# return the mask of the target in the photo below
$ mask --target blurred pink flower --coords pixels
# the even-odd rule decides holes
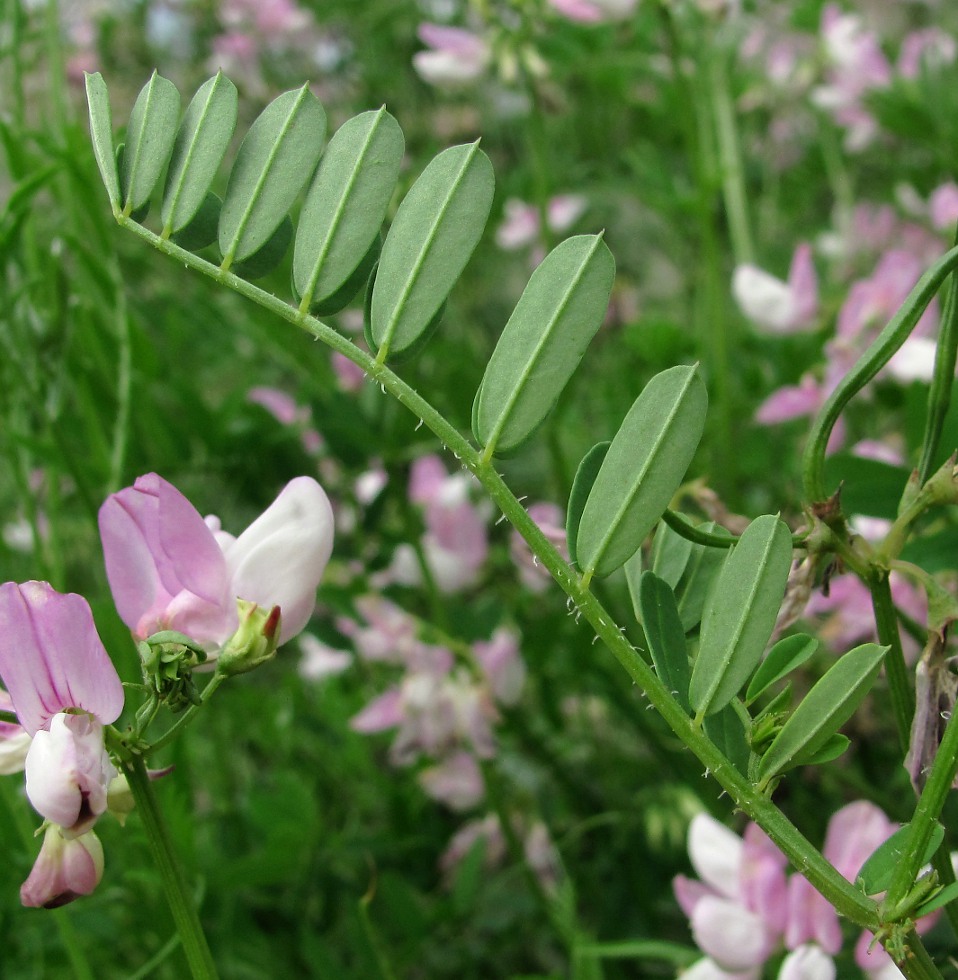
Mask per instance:
[[[345,651],[335,649],[309,634],[301,634],[299,640],[302,657],[298,667],[298,673],[304,679],[310,681],[319,681],[343,672],[353,664],[353,656]]]
[[[366,379],[365,371],[340,352],[333,351],[331,355],[331,363],[339,385],[343,391],[354,392],[361,389]]]
[[[238,626],[236,599],[244,599],[268,609],[279,605],[281,612],[279,643],[287,642],[304,628],[314,609],[316,590],[332,551],[333,515],[327,496],[317,482],[306,476],[290,481],[269,508],[236,539],[222,531],[214,532],[179,490],[155,474],[146,474],[129,487],[110,496],[100,509],[99,522],[108,578],[119,615],[137,638],[144,638],[162,629],[177,629],[201,643],[220,647]]]
[[[933,70],[954,62],[958,51],[955,38],[935,26],[911,32],[904,37],[901,45],[897,67],[898,74],[905,79],[917,79],[924,68]]]
[[[860,16],[843,13],[837,4],[830,3],[822,10],[821,33],[827,61],[825,83],[813,90],[812,99],[815,104],[831,113],[836,123],[846,129],[845,147],[852,152],[865,148],[877,135],[877,124],[869,111],[865,108],[864,97],[870,90],[887,87],[891,79],[891,68],[881,49],[877,36],[865,27]]]
[[[876,640],[874,616],[870,593],[865,585],[854,574],[844,574],[830,580],[828,597],[820,593],[813,594],[805,609],[805,617],[825,617],[818,631],[820,638],[839,654],[858,644]],[[892,597],[896,606],[916,621],[924,622],[927,612],[927,604],[923,593],[894,571],[890,579]],[[906,653],[913,657],[917,652],[917,647],[907,634],[903,637]]]
[[[0,720],[0,776],[12,774],[23,770],[25,758],[31,742],[31,735],[19,724]],[[7,692],[0,687],[0,710],[15,714],[12,700]]]
[[[525,587],[536,593],[540,593],[547,589],[551,580],[551,574],[535,560],[531,550],[525,539],[514,529],[510,535],[510,555],[519,572],[520,579]],[[539,502],[529,506],[527,511],[530,518],[534,521],[545,536],[568,561],[568,551],[563,510],[556,505],[549,502]]]
[[[549,5],[558,13],[567,18],[576,22],[593,24],[608,20],[624,19],[630,16],[637,6],[639,0],[548,0]]]
[[[952,230],[958,220],[958,184],[952,181],[941,185],[932,192],[929,199],[929,213],[932,224],[937,230]]]
[[[498,816],[490,813],[485,818],[468,822],[457,831],[439,860],[440,867],[448,887],[458,866],[478,842],[482,840],[484,847],[483,867],[488,871],[494,870],[504,863],[509,852]],[[555,892],[560,874],[560,860],[544,822],[536,820],[526,827],[520,818],[516,817],[511,822],[516,833],[523,842],[524,858],[546,891],[551,894]]]
[[[248,390],[247,400],[262,407],[284,426],[294,427],[300,430],[300,438],[304,448],[309,455],[315,455],[322,451],[324,444],[322,436],[312,425],[312,410],[307,406],[301,406],[287,393],[279,389],[265,386],[259,386]]]
[[[519,701],[526,677],[526,668],[519,651],[519,638],[513,630],[507,627],[499,627],[489,641],[479,641],[473,644],[473,652],[494,697],[499,703],[508,706],[513,706]]]
[[[540,233],[540,214],[538,208],[515,198],[508,198],[504,205],[504,217],[496,231],[496,244],[507,252],[537,243]],[[549,229],[556,234],[560,234],[572,227],[585,211],[588,205],[587,199],[580,195],[566,194],[550,198],[546,207],[546,216]]]
[[[452,753],[435,765],[423,770],[417,777],[419,783],[428,796],[447,805],[451,810],[460,811],[470,809],[480,803],[485,794],[485,785],[478,763],[472,754],[463,749]]]
[[[351,640],[358,654],[366,660],[404,663],[412,661],[416,652],[422,645],[418,638],[416,621],[395,604],[378,595],[364,595],[355,600],[355,607],[365,622],[364,626],[349,617],[336,617],[336,628]]]
[[[475,585],[488,555],[488,538],[484,513],[470,501],[470,493],[475,484],[474,478],[464,472],[449,474],[438,455],[427,455],[414,461],[410,470],[409,500],[422,508],[425,528],[422,540],[422,552],[436,586],[442,593],[454,593]],[[381,587],[391,583],[414,586],[422,584],[422,574],[418,555],[412,545],[405,544],[398,547],[388,568],[371,579],[374,585]]]
[[[811,256],[811,247],[804,242],[795,249],[791,264],[787,284],[754,265],[741,265],[735,269],[732,286],[733,295],[745,316],[758,326],[776,334],[786,334],[814,327],[818,309],[818,293],[817,278]]]
[[[417,30],[418,37],[430,50],[417,52],[413,57],[413,67],[423,80],[438,87],[451,87],[472,83],[485,72],[491,62],[492,52],[488,42],[476,33],[460,28],[424,23]]]
[[[785,873],[786,859],[754,824],[749,824],[744,841],[710,816],[700,813],[690,823],[688,835],[689,856],[700,880],[677,876],[674,882],[676,898],[689,919],[696,944],[719,968],[734,973],[759,969],[779,942],[785,924],[787,891]]]

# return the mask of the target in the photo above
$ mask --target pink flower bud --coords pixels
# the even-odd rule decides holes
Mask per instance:
[[[27,880],[22,884],[20,894],[22,905],[30,907],[57,908],[81,896],[90,894],[97,886],[102,876],[104,863],[103,850],[100,841],[92,831],[75,838],[64,837],[59,827],[50,824],[47,828],[40,853]]]

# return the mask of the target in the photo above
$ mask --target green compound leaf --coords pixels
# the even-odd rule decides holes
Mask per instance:
[[[299,89],[284,93],[269,104],[251,126],[240,147],[230,177],[221,212],[218,237],[224,268],[248,258],[260,250],[277,230],[301,190],[312,175],[321,155],[326,127],[326,115],[322,106],[306,85]]]
[[[732,704],[727,704],[724,708],[706,718],[703,727],[706,734],[713,743],[733,764],[742,775],[747,775],[750,753],[747,734],[742,719]]]
[[[154,189],[167,166],[174,144],[180,112],[180,95],[174,84],[154,71],[150,80],[140,92],[133,107],[126,135],[119,176],[124,209],[127,214],[137,210],[148,204]]]
[[[570,238],[558,245],[534,271],[494,350],[477,393],[475,436],[490,457],[495,450],[505,454],[521,445],[544,420],[577,367],[606,312],[615,272],[614,258],[600,236],[587,235]]]
[[[777,775],[812,758],[850,717],[864,698],[876,678],[888,647],[869,643],[860,646],[845,654],[813,687],[782,728],[761,760],[758,773],[762,790]]]
[[[476,143],[451,147],[434,158],[416,181],[401,204],[384,243],[372,295],[369,333],[380,360],[413,347],[436,315],[480,239],[491,207],[494,187],[493,166]]]
[[[693,669],[690,698],[698,718],[719,711],[736,695],[759,663],[774,626],[782,601],[791,564],[792,546],[789,528],[774,515],[764,515],[751,522],[724,563],[710,595],[702,620],[700,649]]]
[[[293,287],[296,295],[305,301],[307,307],[321,306],[341,290],[370,252],[377,239],[398,178],[404,150],[403,132],[394,117],[383,108],[355,116],[343,124],[331,139],[310,186],[298,224],[293,258]],[[358,281],[342,305],[355,295],[359,287]],[[366,277],[375,259],[374,255],[366,270]]]
[[[746,703],[751,703],[772,685],[805,662],[817,651],[819,644],[817,639],[806,634],[797,634],[781,640],[774,645],[750,681],[746,694]]]
[[[656,529],[652,546],[652,570],[674,590],[682,578],[692,554],[693,542],[676,532],[665,523],[661,523]]]
[[[677,596],[678,606],[684,629],[688,632],[700,622],[709,595],[721,568],[731,550],[693,544],[684,572],[675,590]],[[713,522],[706,522],[698,526],[700,529],[714,534],[731,537],[731,532]]]
[[[191,100],[176,136],[166,180],[161,211],[164,236],[176,235],[188,226],[203,206],[235,130],[238,110],[238,97],[235,85],[221,72],[202,85]]]
[[[119,181],[113,138],[111,109],[107,86],[101,74],[97,72],[92,74],[85,73],[85,83],[88,105],[91,137],[95,156],[109,199],[114,211],[119,211],[121,204]]]
[[[586,577],[608,574],[620,566],[636,551],[666,508],[685,475],[703,433],[708,394],[695,366],[675,366],[655,376],[635,401],[614,438],[593,486],[581,517],[577,546],[578,559]]]
[[[911,824],[904,824],[872,852],[856,875],[856,884],[868,895],[874,895],[886,891],[890,885],[895,872],[902,859],[911,829]],[[944,827],[936,822],[921,862],[922,866],[929,862],[943,842],[944,836]]]
[[[690,710],[688,695],[691,674],[685,635],[672,589],[666,582],[651,571],[646,571],[640,579],[639,600],[642,616],[642,623],[652,660],[660,680],[673,694],[686,711]]]
[[[849,747],[851,743],[849,738],[840,733],[835,733],[813,754],[809,756],[802,755],[797,758],[796,765],[820,765],[833,761],[841,756]]]
[[[566,525],[567,541],[571,565],[578,565],[577,548],[577,540],[582,514],[596,478],[612,442],[602,442],[592,447],[583,458],[578,467],[570,494],[567,510]]]

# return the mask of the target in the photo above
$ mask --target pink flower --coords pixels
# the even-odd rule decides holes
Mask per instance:
[[[511,251],[533,244],[538,240],[540,232],[540,216],[538,208],[515,198],[508,198],[504,205],[504,217],[496,232],[496,243],[504,250]],[[582,195],[567,194],[554,196],[548,200],[546,211],[546,218],[549,229],[559,235],[572,227],[585,211],[588,205],[586,199]]]
[[[902,42],[897,65],[898,74],[904,79],[915,79],[920,77],[922,70],[935,69],[954,62],[958,51],[955,38],[935,27],[914,31],[906,35]]]
[[[68,709],[80,709],[104,724],[112,723],[120,715],[124,700],[122,685],[96,631],[91,612],[86,600],[76,594],[58,594],[48,583],[32,581],[20,585],[10,582],[0,585],[0,671],[20,723],[28,734],[35,736],[38,731],[48,729],[54,716]]]
[[[79,897],[92,893],[102,877],[104,862],[102,845],[92,830],[76,837],[66,837],[56,825],[47,826],[41,851],[28,878],[21,887],[20,897],[23,905],[29,907],[57,908]]]
[[[932,192],[929,199],[929,212],[932,224],[937,230],[950,230],[958,220],[958,184],[950,182],[941,185]]]
[[[480,511],[470,500],[470,491],[475,481],[465,473],[448,474],[440,458],[434,455],[428,455],[415,460],[410,471],[409,500],[422,507],[425,526],[422,544],[426,562],[438,589],[445,593],[458,592],[474,584],[478,578],[488,554],[488,542],[485,519]],[[418,557],[411,545],[397,547],[391,566],[373,580],[379,586],[394,582],[405,585],[420,585],[422,578]]]
[[[734,974],[760,968],[774,949],[782,933],[786,908],[785,858],[755,825],[749,825],[744,841],[708,815],[698,814],[690,823],[688,839],[689,855],[701,882],[678,876],[673,884],[680,906],[689,917],[695,942],[719,968]]]
[[[27,795],[35,809],[52,824],[34,869],[23,888],[24,905],[58,905],[93,890],[102,871],[102,851],[89,830],[107,808],[108,788],[116,773],[104,747],[103,725],[114,722],[123,708],[123,687],[96,631],[89,605],[78,595],[57,593],[48,583],[30,582],[20,585],[10,582],[0,586],[0,672],[18,719],[27,735],[33,736],[24,761]],[[87,845],[64,844],[64,840],[83,838]]]
[[[0,721],[0,775],[9,775],[23,770],[27,752],[31,743],[31,736],[18,724],[4,721]],[[13,704],[8,693],[0,687],[0,710],[15,714]]]
[[[485,676],[493,695],[498,702],[507,706],[515,705],[520,698],[526,675],[525,665],[519,653],[518,637],[514,631],[506,627],[500,627],[494,633],[490,641],[479,641],[473,644],[473,651],[477,661]]]
[[[812,261],[810,245],[803,243],[797,247],[793,256],[787,284],[754,265],[743,265],[736,268],[733,279],[732,291],[743,313],[758,326],[776,334],[784,334],[814,327],[818,308],[817,279]]]
[[[107,499],[100,510],[99,521],[108,578],[119,614],[135,636],[143,638],[163,629],[176,629],[215,649],[226,642],[238,626],[236,599],[281,609],[280,645],[301,632],[313,612],[316,590],[332,550],[333,516],[327,496],[317,482],[304,476],[291,481],[267,510],[237,538],[211,528],[178,490],[155,474],[148,474]]]
[[[828,4],[822,12],[821,31],[828,63],[825,83],[812,91],[812,100],[818,106],[831,112],[836,123],[846,129],[845,147],[851,151],[861,150],[871,142],[877,133],[877,123],[864,106],[864,97],[870,90],[887,87],[891,79],[891,69],[875,34],[865,28],[860,17],[850,14],[844,14],[836,4]]]
[[[460,811],[470,809],[478,804],[485,796],[485,787],[481,772],[474,756],[467,751],[459,750],[449,755],[439,763],[422,771],[417,778],[424,791],[432,798],[447,805],[451,810]]]
[[[548,0],[549,4],[556,12],[569,19],[581,23],[593,24],[608,20],[623,19],[631,15],[637,5],[638,0]]]
[[[510,536],[510,555],[519,572],[520,579],[524,586],[537,593],[543,592],[551,581],[551,574],[536,561],[526,541],[517,531],[513,530]],[[563,511],[556,505],[546,501],[529,505],[528,514],[550,542],[554,544],[563,556],[568,560],[568,552],[564,516]]]
[[[413,67],[423,80],[440,88],[464,84],[474,81],[484,73],[491,60],[491,48],[486,40],[473,32],[459,28],[423,23],[418,28],[418,36],[431,50],[417,52],[413,57]]]

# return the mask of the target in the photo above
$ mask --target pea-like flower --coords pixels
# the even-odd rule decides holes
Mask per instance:
[[[216,518],[204,519],[181,492],[153,472],[137,479],[133,485],[110,496],[100,508],[99,523],[108,579],[119,614],[135,636],[141,639],[161,630],[176,629],[216,652],[234,633],[238,626],[237,599],[281,610],[280,645],[302,631],[314,610],[316,590],[331,553],[333,536],[333,513],[327,496],[315,480],[303,476],[290,481],[271,506],[236,539],[220,529]]]
[[[89,830],[107,808],[107,790],[116,773],[104,746],[103,726],[116,720],[122,710],[124,698],[122,684],[99,638],[88,603],[78,595],[57,593],[47,582],[12,583],[0,584],[0,676],[6,686],[12,707],[24,732],[32,738],[25,760],[27,797],[49,825],[43,848],[21,894],[25,904],[53,907],[93,890],[102,872],[102,848]]]

